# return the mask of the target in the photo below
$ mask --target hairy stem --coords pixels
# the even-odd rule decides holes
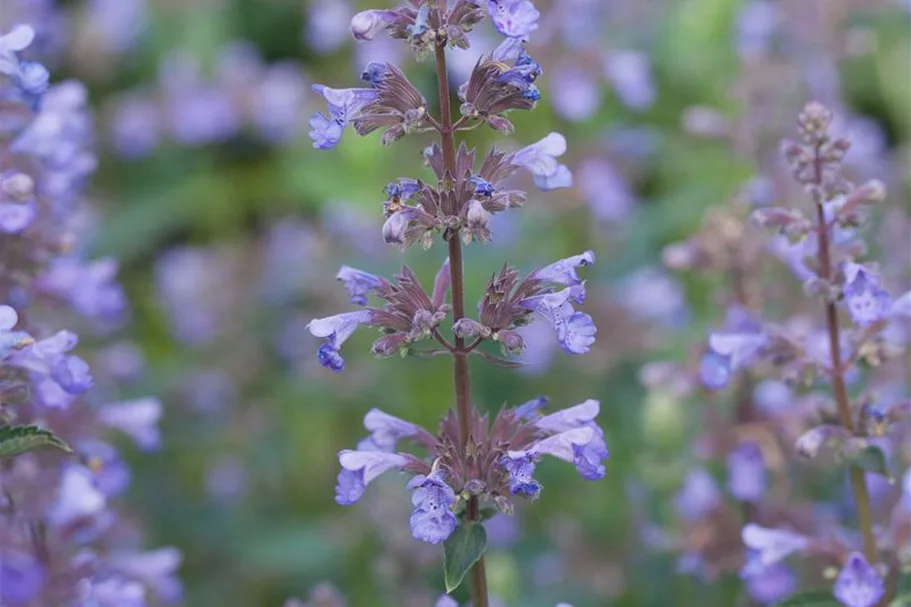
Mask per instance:
[[[436,44],[435,53],[437,78],[440,108],[441,142],[445,168],[452,177],[455,172],[455,147],[448,78],[445,53],[445,40]],[[464,339],[456,336],[453,350],[454,366],[454,385],[462,448],[466,448],[469,438],[469,423],[471,410],[470,397],[470,376]],[[448,244],[451,279],[451,292],[454,323],[464,317],[464,296],[462,250],[460,236],[456,233],[450,235]],[[473,607],[488,607],[488,597],[485,564],[482,556],[472,567],[469,576],[471,602]],[[472,495],[467,505],[466,517],[468,521],[479,521],[478,498]]]
[[[831,379],[839,416],[842,425],[851,435],[855,434],[855,429],[845,382],[841,357],[838,312],[834,302],[826,301],[826,321],[832,360],[832,368]],[[867,559],[871,564],[876,562],[877,553],[873,530],[869,496],[863,470],[852,464],[849,468],[850,481],[857,510],[858,522],[863,537],[864,551]],[[828,283],[832,277],[832,269],[829,238],[829,228],[826,221],[822,196],[817,196],[816,202],[819,231],[818,236],[818,254],[820,265],[820,277]],[[822,186],[822,160],[819,146],[816,146],[814,161],[814,181],[817,186]]]

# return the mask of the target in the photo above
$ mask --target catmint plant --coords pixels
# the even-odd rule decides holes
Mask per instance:
[[[407,265],[392,280],[344,265],[337,275],[357,309],[310,321],[309,332],[324,340],[318,350],[320,364],[336,373],[344,371],[343,345],[359,327],[374,327],[382,332],[371,348],[376,356],[449,356],[453,359],[455,407],[444,414],[436,433],[373,408],[363,418],[367,436],[353,449],[340,451],[336,501],[343,506],[358,502],[373,479],[388,471],[405,471],[414,509],[408,517],[413,537],[423,542],[443,544],[446,591],[451,592],[468,576],[472,606],[489,606],[484,558],[487,537],[482,522],[497,511],[512,513],[515,498],[537,499],[544,488],[534,477],[536,464],[546,454],[574,464],[584,479],[595,480],[604,476],[608,451],[603,432],[596,423],[600,405],[595,399],[548,414],[543,411],[548,399],[538,398],[498,412],[492,419],[476,407],[472,398],[468,359],[475,358],[504,367],[518,366],[512,357],[522,353],[526,345],[518,329],[536,316],[550,324],[565,352],[576,355],[589,351],[597,333],[591,317],[578,309],[585,302],[585,281],[578,271],[596,261],[591,250],[555,262],[524,276],[506,263],[489,280],[474,317],[466,315],[463,275],[463,247],[492,240],[491,215],[523,206],[528,194],[512,187],[509,177],[523,168],[542,191],[571,186],[572,172],[558,160],[568,145],[558,132],[510,153],[493,147],[483,154],[456,141],[459,132],[485,125],[506,136],[514,132],[509,112],[533,110],[541,95],[535,83],[543,71],[526,50],[526,40],[537,28],[538,12],[530,0],[454,1],[412,0],[402,7],[362,11],[351,19],[351,31],[356,40],[371,40],[382,32],[409,45],[419,60],[434,57],[439,115],[400,67],[387,63],[370,63],[362,70],[360,87],[340,88],[314,84],[313,91],[326,101],[326,111],[310,118],[310,135],[317,150],[337,147],[349,127],[362,136],[382,129],[381,143],[388,145],[408,135],[433,134],[438,140],[424,150],[427,175],[393,179],[384,188],[382,240],[404,250],[418,243],[427,251],[439,238],[449,251],[429,291]],[[494,51],[479,58],[467,81],[457,86],[458,118],[453,114],[446,49],[469,48],[467,34],[487,16],[504,39]],[[408,441],[427,454],[422,456],[396,450],[400,442]],[[500,354],[487,350],[492,343],[500,346]],[[372,297],[383,305],[369,305]]]
[[[92,607],[100,605],[145,606],[148,598],[164,605],[180,601],[181,585],[174,575],[182,556],[172,547],[144,553],[135,546],[135,532],[113,505],[130,483],[130,471],[109,437],[120,434],[132,440],[140,450],[154,450],[159,444],[158,420],[163,408],[155,397],[122,401],[111,378],[95,377],[75,332],[61,329],[62,319],[83,320],[91,328],[115,328],[127,315],[125,293],[116,281],[117,265],[113,259],[87,260],[80,253],[82,234],[79,214],[84,211],[83,186],[97,163],[91,148],[92,124],[84,85],[74,80],[51,84],[48,71],[39,63],[24,58],[36,34],[30,26],[20,25],[0,34],[0,236],[3,254],[0,282],[0,466],[0,603],[14,607],[57,605]]]
[[[743,505],[741,537],[747,552],[741,574],[754,600],[766,605],[792,593],[797,581],[784,563],[790,555],[811,556],[814,562],[838,563],[829,577],[835,580],[831,589],[796,596],[786,604],[797,605],[813,596],[817,603],[858,607],[905,603],[910,599],[897,581],[908,566],[907,488],[875,509],[869,486],[879,476],[894,482],[893,455],[907,440],[908,399],[886,391],[880,396],[873,389],[877,372],[905,354],[911,293],[891,294],[862,237],[869,224],[869,207],[885,199],[885,185],[874,180],[858,186],[847,180],[842,169],[851,140],[832,135],[833,113],[819,102],[808,103],[798,117],[801,142],[785,141],[781,148],[794,178],[809,198],[810,205],[762,206],[751,212],[753,223],[776,234],[763,241],[738,219],[739,210],[715,215],[711,239],[695,239],[664,251],[671,265],[723,265],[733,276],[734,300],[723,329],[712,333],[698,370],[702,385],[711,390],[736,389],[737,422],[744,426],[757,421],[768,428],[750,435],[744,432],[728,453],[729,493]],[[812,524],[797,513],[766,503],[767,456],[774,451],[778,437],[796,437],[783,451],[791,456],[846,467],[855,531],[833,532],[833,524]],[[761,248],[781,260],[803,286],[807,312],[783,321],[768,321],[761,316],[761,302],[770,298],[757,292]],[[707,475],[702,487],[687,482],[692,494],[680,493],[682,503],[696,505],[700,517],[720,507],[720,500],[704,505],[714,481]],[[791,389],[803,387],[804,396],[791,395]]]

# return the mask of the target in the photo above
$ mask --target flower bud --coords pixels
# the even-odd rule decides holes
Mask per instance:
[[[453,334],[457,337],[462,339],[479,336],[486,337],[490,335],[490,329],[470,318],[462,318],[455,322],[452,328]]]
[[[515,354],[521,354],[525,349],[526,345],[523,338],[518,332],[510,330],[501,330],[496,335],[495,339],[501,343],[503,347],[508,353]]]
[[[514,512],[514,506],[510,500],[506,496],[500,495],[494,498],[495,504],[499,511],[509,516],[511,516]]]
[[[486,486],[484,482],[478,479],[471,479],[464,485],[464,490],[468,492],[469,494],[474,496],[482,494],[486,490]]]
[[[382,336],[373,343],[371,350],[375,356],[384,357],[390,356],[402,347],[405,342],[405,335],[401,333],[394,333],[388,335]]]
[[[504,135],[511,135],[514,130],[513,124],[507,119],[500,116],[491,115],[486,117],[486,121],[489,126],[498,132]]]
[[[809,430],[799,437],[796,442],[795,447],[799,455],[808,458],[814,458],[819,454],[820,450],[830,442],[844,437],[848,434],[845,429],[839,426],[829,425],[820,425]]]
[[[368,41],[373,39],[380,30],[388,24],[390,11],[376,10],[366,10],[358,13],[353,16],[350,22],[350,30],[354,38],[361,41]]]
[[[482,203],[476,199],[472,199],[469,204],[466,216],[468,228],[474,231],[483,231],[488,229],[490,220],[490,213],[484,208]]]
[[[386,221],[383,226],[382,231],[383,239],[387,244],[402,245],[405,243],[405,236],[409,221],[409,213],[405,210],[401,210],[392,214]]]

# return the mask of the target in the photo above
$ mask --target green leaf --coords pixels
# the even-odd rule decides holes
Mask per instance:
[[[831,590],[815,590],[805,592],[794,596],[781,603],[776,604],[775,607],[841,607],[841,604],[835,599]]]
[[[34,425],[9,425],[0,427],[0,458],[12,457],[19,454],[42,447],[53,447],[68,453],[72,453],[72,448],[52,432]]]
[[[895,481],[889,469],[885,453],[879,446],[873,445],[868,445],[851,458],[851,463],[856,466],[867,472],[881,475],[887,478],[891,482]]]
[[[469,570],[484,554],[487,542],[486,531],[481,523],[467,523],[459,526],[456,530],[444,543],[444,570],[445,584],[447,593],[451,592],[458,587]]]

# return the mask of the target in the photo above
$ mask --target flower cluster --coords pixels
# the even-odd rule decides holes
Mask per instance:
[[[336,488],[336,501],[342,505],[352,505],[362,497],[367,485],[384,472],[396,470],[414,475],[406,486],[413,491],[410,524],[414,538],[431,543],[440,543],[451,535],[465,512],[469,498],[478,497],[503,512],[512,513],[514,496],[537,500],[542,488],[533,476],[537,462],[546,454],[573,464],[584,479],[597,480],[605,475],[604,461],[609,455],[602,431],[595,422],[600,409],[598,401],[592,400],[546,415],[540,411],[548,399],[539,398],[516,407],[503,409],[491,422],[475,410],[470,421],[471,433],[467,450],[460,446],[458,420],[453,412],[443,419],[436,435],[421,427],[374,409],[365,416],[364,425],[370,434],[359,443],[356,450],[343,450],[338,454],[341,467]],[[407,439],[428,453],[426,459],[396,450],[398,442]]]
[[[557,132],[511,153],[492,148],[478,162],[478,152],[454,140],[459,131],[485,125],[506,135],[515,129],[507,114],[515,110],[531,110],[541,96],[536,84],[543,70],[527,53],[526,43],[540,15],[530,0],[454,1],[412,0],[396,9],[363,11],[352,18],[351,31],[357,40],[371,40],[382,31],[407,42],[420,60],[433,53],[436,61],[440,115],[432,115],[427,100],[399,68],[389,63],[368,63],[361,75],[366,86],[342,90],[316,84],[312,89],[327,102],[327,112],[314,114],[309,122],[314,148],[335,148],[349,124],[361,136],[383,128],[382,144],[388,145],[407,135],[433,131],[440,140],[424,149],[425,162],[434,176],[429,180],[401,176],[384,187],[382,240],[403,250],[420,242],[426,251],[440,238],[450,252],[435,278],[431,292],[425,291],[415,273],[406,265],[393,281],[344,265],[336,275],[360,309],[310,321],[309,333],[324,340],[318,351],[320,364],[337,373],[345,369],[341,348],[361,324],[377,328],[383,333],[371,347],[374,355],[450,355],[454,358],[456,407],[443,417],[437,433],[374,409],[363,418],[369,434],[355,449],[340,451],[336,501],[347,506],[361,499],[367,486],[382,473],[395,470],[412,475],[406,486],[412,493],[411,532],[416,539],[436,545],[458,535],[482,534],[482,507],[512,514],[514,497],[537,499],[542,489],[533,472],[544,454],[572,463],[586,480],[602,479],[609,454],[603,432],[595,422],[600,406],[595,399],[545,416],[540,411],[547,400],[540,398],[514,408],[504,408],[491,420],[470,402],[468,359],[475,356],[499,366],[520,366],[512,357],[526,350],[519,329],[537,316],[552,327],[563,349],[573,355],[590,351],[597,330],[590,315],[575,309],[585,301],[585,282],[577,270],[596,262],[592,250],[563,259],[523,276],[507,264],[490,278],[474,319],[465,315],[462,246],[492,241],[491,215],[524,205],[528,194],[512,187],[509,177],[524,168],[542,191],[572,186],[572,172],[557,159],[566,152],[566,139]],[[447,47],[470,48],[467,34],[486,14],[505,38],[493,52],[480,57],[466,81],[455,88],[461,101],[459,118],[453,119],[446,61]],[[488,606],[482,541],[475,543],[457,580],[446,579],[451,591],[472,567],[471,597],[475,607]],[[424,455],[397,451],[402,440],[412,442]],[[499,343],[503,358],[485,350],[485,343]],[[371,294],[385,302],[382,307],[368,305]],[[445,595],[439,605],[454,603]]]
[[[109,437],[123,434],[144,450],[156,449],[159,443],[157,424],[162,406],[154,397],[120,401],[108,378],[95,378],[76,334],[56,325],[71,312],[95,326],[117,324],[126,317],[126,298],[116,281],[117,263],[112,259],[88,260],[76,253],[80,237],[78,215],[84,208],[81,187],[96,165],[91,146],[92,128],[83,85],[73,80],[50,85],[46,68],[23,57],[35,35],[32,28],[23,24],[0,36],[0,227],[4,240],[4,270],[0,288],[0,360],[3,400],[0,410],[0,442],[4,458],[2,473],[0,552],[0,602],[11,607],[34,605],[144,605],[153,594],[162,605],[179,601],[182,589],[174,574],[182,556],[173,548],[144,552],[131,539],[136,535],[114,506],[130,482],[130,472]],[[59,451],[35,450],[41,445],[56,446]]]
[[[709,335],[707,347],[693,374],[707,391],[730,395],[734,401],[732,427],[707,440],[703,450],[727,458],[727,493],[740,504],[739,514],[726,503],[714,477],[701,467],[690,471],[676,499],[676,509],[686,525],[678,544],[684,551],[680,569],[709,579],[737,567],[751,597],[760,604],[773,604],[797,592],[798,578],[785,559],[798,553],[840,566],[830,593],[845,607],[873,607],[888,596],[887,582],[908,560],[908,486],[897,492],[890,487],[894,467],[903,465],[900,445],[907,440],[909,407],[895,390],[900,356],[907,349],[911,294],[891,295],[877,265],[864,259],[868,251],[863,241],[869,206],[884,200],[884,186],[875,180],[856,187],[845,178],[842,168],[850,140],[831,136],[832,113],[819,103],[809,103],[798,120],[802,143],[786,141],[781,147],[792,175],[812,199],[812,208],[769,206],[745,196],[736,206],[711,212],[698,236],[666,248],[664,258],[668,266],[727,274],[732,286],[724,328]],[[824,469],[835,463],[847,467],[852,505],[860,532],[831,532],[834,521],[814,521],[800,502],[782,503],[769,491],[775,474],[782,474],[787,458],[796,470],[811,465]],[[784,321],[769,321],[761,315],[769,296],[761,291],[766,259],[777,260],[803,284],[803,298],[773,302],[777,308],[794,306],[799,312]],[[692,393],[698,386],[672,371],[648,382]],[[728,541],[742,525],[741,544]],[[770,239],[761,230],[774,231]]]

